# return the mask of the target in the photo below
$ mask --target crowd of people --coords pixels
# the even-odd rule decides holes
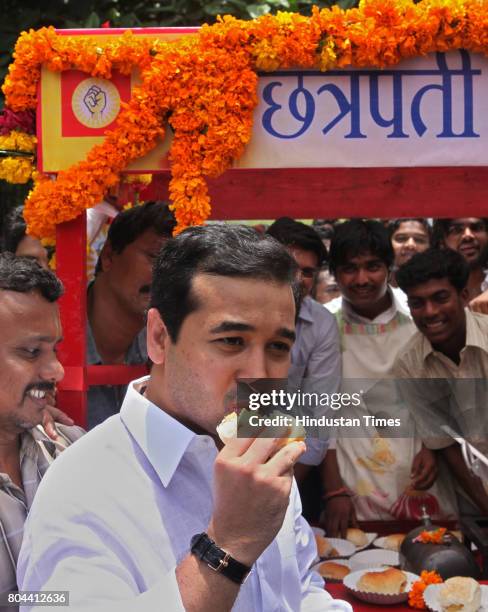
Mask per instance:
[[[20,208],[6,218],[0,240],[0,379],[0,591],[69,591],[73,610],[156,610],[163,600],[166,610],[351,610],[349,604],[330,598],[319,576],[310,570],[317,549],[307,520],[323,526],[329,536],[342,535],[359,521],[418,519],[427,507],[433,519],[455,519],[462,515],[488,515],[488,498],[484,485],[466,466],[459,445],[440,428],[444,422],[484,448],[484,383],[488,369],[488,219],[473,218],[430,220],[415,218],[389,221],[317,219],[310,225],[284,217],[259,232],[248,226],[218,224],[189,228],[173,239],[174,218],[164,202],[149,202],[119,213],[111,223],[91,281],[87,285],[87,343],[89,364],[146,364],[148,375],[125,386],[95,386],[88,390],[87,434],[56,406],[56,384],[64,375],[55,350],[63,338],[57,302],[64,288],[48,266],[50,255],[39,241],[27,235]],[[215,431],[223,416],[238,409],[237,381],[285,378],[292,389],[334,395],[361,387],[363,402],[347,408],[349,417],[401,415],[402,432],[393,434],[373,419],[352,434],[333,426],[307,431],[306,440],[279,446],[277,437],[236,438],[223,445]],[[330,416],[331,408],[318,402],[309,409],[314,417]]]

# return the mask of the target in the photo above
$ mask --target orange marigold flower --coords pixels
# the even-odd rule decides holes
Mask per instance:
[[[438,584],[443,582],[441,576],[434,571],[421,571],[420,579],[413,584],[409,594],[408,602],[411,607],[424,610],[426,607],[423,594],[428,585],[433,584]]]

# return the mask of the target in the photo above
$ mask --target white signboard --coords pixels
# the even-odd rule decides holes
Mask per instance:
[[[479,54],[458,51],[447,54],[440,53],[404,62],[390,69],[335,70],[324,73],[317,72],[291,71],[261,75],[259,81],[259,105],[255,111],[253,137],[243,157],[236,163],[236,167],[248,168],[319,167],[383,167],[488,165],[488,59]]]

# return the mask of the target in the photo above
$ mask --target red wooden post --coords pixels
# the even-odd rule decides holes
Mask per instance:
[[[83,212],[79,217],[72,221],[57,226],[56,254],[57,266],[56,273],[63,283],[66,291],[60,301],[61,319],[63,330],[64,340],[60,346],[60,359],[65,369],[64,379],[60,382],[58,392],[58,405],[81,426],[86,427],[87,419],[86,401],[87,381],[86,356],[86,322],[87,318],[86,299],[86,213]]]

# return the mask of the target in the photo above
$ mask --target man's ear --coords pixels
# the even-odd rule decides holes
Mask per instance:
[[[108,271],[112,265],[114,253],[111,243],[108,241],[106,241],[99,256],[101,265],[101,271]]]
[[[147,314],[147,347],[148,355],[152,362],[157,365],[160,365],[164,363],[167,346],[170,341],[168,331],[157,309],[155,308],[150,308]]]
[[[464,306],[465,308],[468,304],[470,300],[469,299],[469,289],[466,287],[465,287],[461,290],[460,295]]]

